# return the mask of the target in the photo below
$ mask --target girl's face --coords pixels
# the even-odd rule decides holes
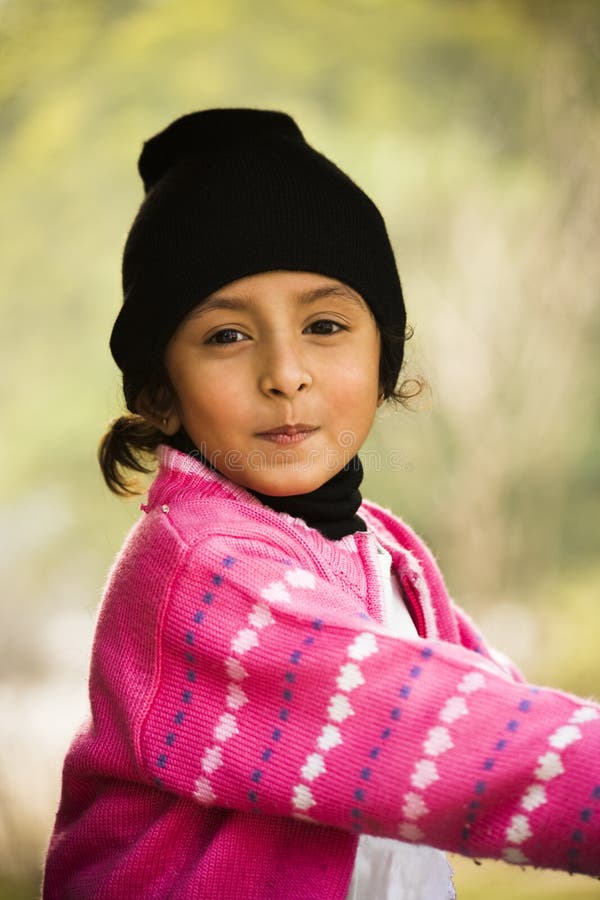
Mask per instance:
[[[359,450],[371,428],[378,404],[380,339],[376,323],[366,303],[353,289],[334,279],[309,272],[273,271],[238,279],[213,293],[184,320],[166,347],[165,364],[175,395],[165,431],[175,433],[181,425],[207,460],[235,483],[267,495],[278,496],[308,493],[332,477]]]

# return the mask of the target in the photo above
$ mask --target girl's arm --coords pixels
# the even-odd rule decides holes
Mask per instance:
[[[360,614],[356,599],[292,562],[246,555],[239,547],[223,553],[223,537],[191,548],[181,557],[163,609],[157,648],[157,678],[143,718],[128,739],[146,780],[199,803],[308,819],[357,833],[366,832],[422,843],[476,857],[498,857],[510,862],[600,875],[600,708],[594,702],[517,682],[481,654],[442,641],[397,638]],[[101,671],[92,674],[101,685]]]

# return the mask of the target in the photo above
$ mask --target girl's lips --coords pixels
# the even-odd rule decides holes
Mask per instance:
[[[318,430],[318,426],[309,425],[302,423],[291,425],[283,425],[265,432],[260,432],[257,436],[275,443],[284,444],[297,443],[309,437]]]

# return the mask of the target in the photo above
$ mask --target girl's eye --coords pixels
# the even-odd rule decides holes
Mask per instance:
[[[307,332],[319,335],[329,335],[334,334],[344,329],[344,326],[332,320],[322,319],[324,320],[318,320],[309,325],[306,330]]]
[[[222,344],[228,344],[238,342],[245,339],[245,335],[236,329],[230,328],[219,330],[208,339],[207,343]]]

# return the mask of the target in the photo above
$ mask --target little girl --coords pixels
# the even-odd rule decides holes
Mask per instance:
[[[130,476],[146,470],[156,452],[159,467],[140,520],[131,532],[111,572],[97,624],[90,675],[91,718],[74,740],[65,761],[62,797],[46,861],[44,896],[48,900],[187,898],[314,900],[454,897],[445,851],[600,876],[600,708],[597,703],[524,683],[512,667],[488,648],[464,613],[452,603],[430,551],[400,519],[360,497],[361,467],[358,454],[382,402],[403,396],[396,387],[403,357],[405,310],[395,261],[382,218],[373,203],[343,172],[308,145],[293,120],[280,112],[216,108],[183,117],[146,143],[138,165],[147,193],[127,239],[123,263],[124,302],[112,332],[111,349],[122,375],[128,414],[116,420],[101,444],[100,459],[108,486],[117,493],[134,492]]]

